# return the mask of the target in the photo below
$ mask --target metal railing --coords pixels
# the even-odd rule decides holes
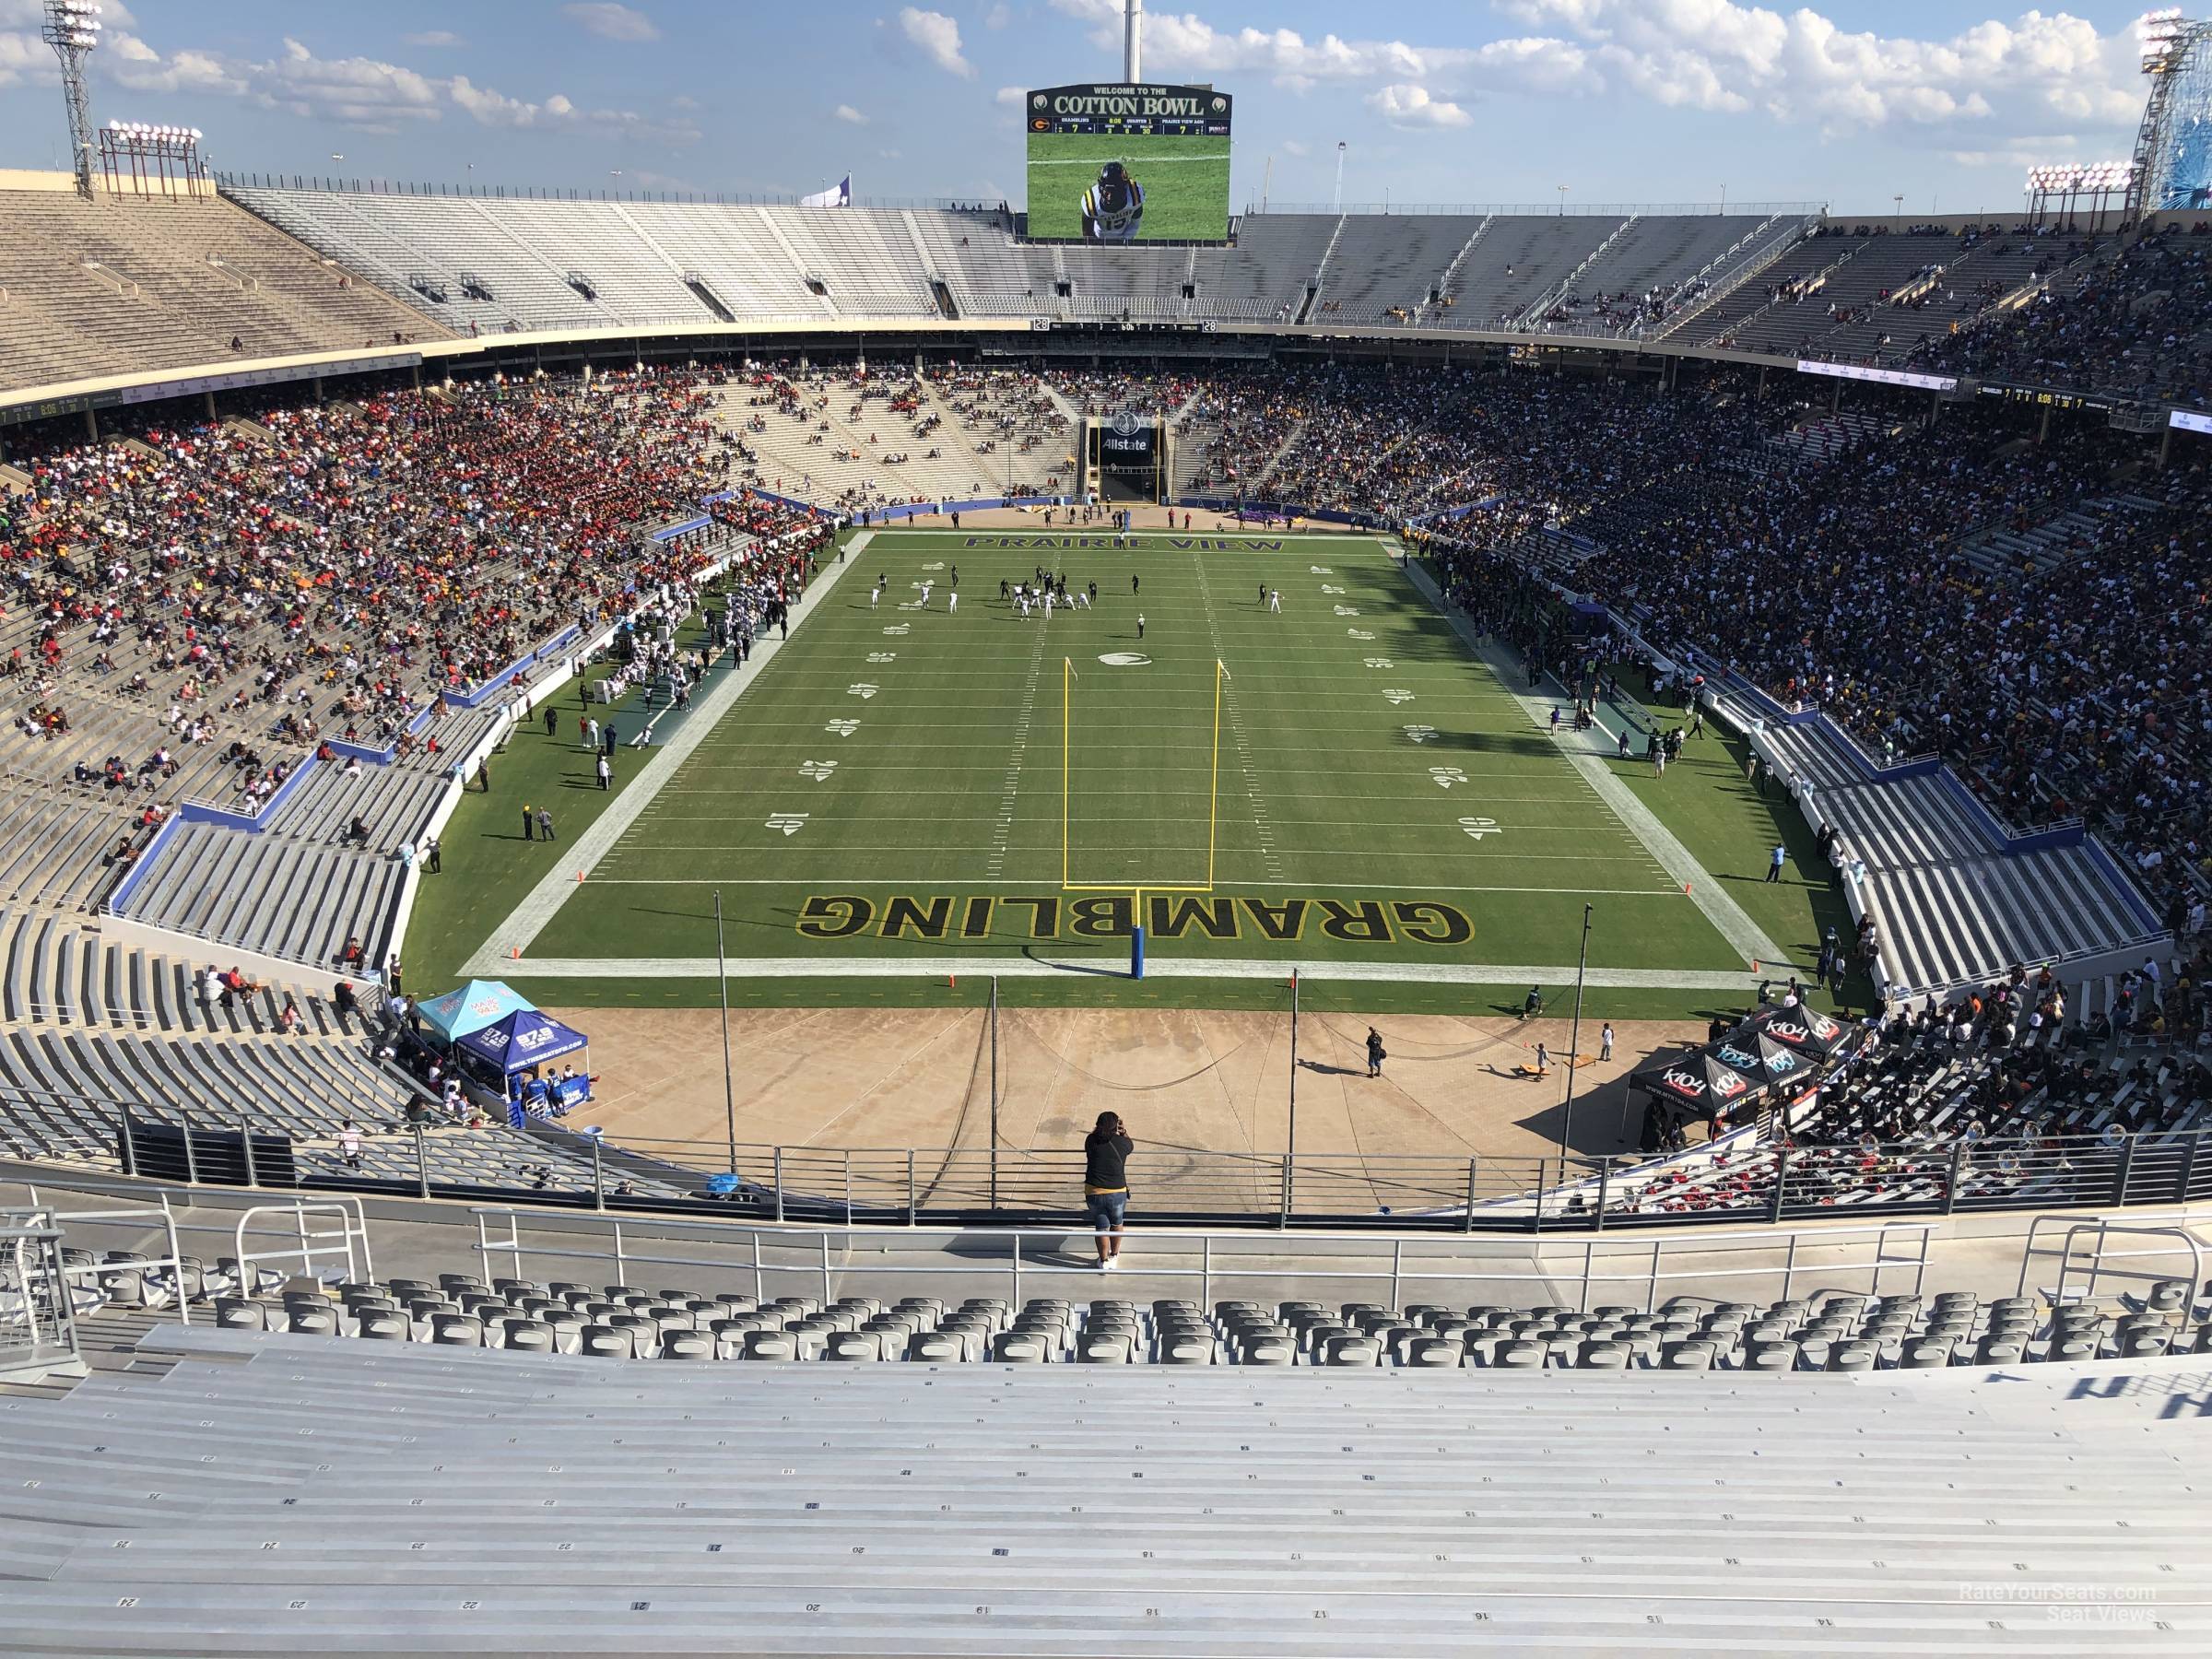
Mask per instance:
[[[1259,1280],[1295,1290],[1348,1284],[1375,1287],[1397,1308],[1428,1286],[1501,1285],[1514,1297],[1554,1296],[1571,1280],[1586,1312],[1594,1291],[1623,1295],[1640,1287],[1645,1312],[1655,1312],[1663,1288],[1697,1299],[1694,1286],[1727,1283],[1737,1296],[1747,1280],[1775,1280],[1782,1299],[1807,1274],[1830,1288],[1864,1279],[1870,1295],[1906,1277],[1916,1295],[1924,1284],[1936,1224],[1904,1222],[1855,1227],[1720,1232],[1688,1240],[1589,1240],[1562,1253],[1417,1234],[1349,1235],[1302,1230],[1265,1235],[1173,1229],[1136,1229],[1123,1239],[1125,1268],[1148,1279],[1191,1282],[1205,1303],[1218,1288]],[[1067,1277],[1097,1283],[1088,1234],[1073,1229],[827,1228],[797,1234],[722,1223],[609,1218],[552,1224],[532,1211],[488,1206],[476,1210],[478,1258],[488,1280],[502,1268],[522,1278],[550,1264],[593,1263],[603,1282],[628,1284],[641,1268],[694,1270],[747,1281],[756,1300],[802,1284],[832,1300],[840,1278],[956,1280],[1001,1285],[1011,1301]]]
[[[2187,1204],[2212,1200],[2212,1128],[2127,1130],[2111,1122],[2091,1132],[1830,1145],[1748,1144],[1745,1134],[1660,1157],[1539,1157],[1232,1153],[1154,1144],[1140,1146],[1128,1161],[1135,1213],[1150,1225],[1372,1232],[1572,1234],[1754,1222]],[[539,1124],[528,1129],[377,1126],[371,1104],[360,1109],[362,1148],[358,1168],[332,1135],[250,1106],[222,1119],[111,1100],[42,1095],[37,1109],[72,1117],[38,1136],[7,1134],[6,1113],[31,1109],[33,1090],[0,1090],[0,1152],[62,1167],[88,1165],[179,1185],[517,1200],[543,1207],[623,1213],[720,1213],[764,1222],[896,1227],[1077,1223],[1084,1213],[1080,1148],[854,1148],[739,1144],[735,1171],[726,1143],[605,1139]]]

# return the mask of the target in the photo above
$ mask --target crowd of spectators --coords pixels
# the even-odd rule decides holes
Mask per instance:
[[[53,735],[88,705],[136,734],[137,745],[73,774],[102,791],[158,785],[177,770],[173,752],[220,747],[239,805],[258,805],[308,753],[334,738],[406,747],[414,717],[445,690],[491,679],[564,627],[617,616],[637,586],[682,555],[641,542],[642,532],[689,513],[722,475],[709,442],[710,377],[694,370],[656,370],[577,380],[484,381],[324,403],[268,403],[254,422],[153,421],[124,440],[54,439],[16,457],[30,487],[0,508],[0,628],[23,719]]]
[[[2212,222],[2200,222],[2185,230],[2177,226],[2129,243],[2112,260],[2091,263],[2073,280],[2055,284],[2026,306],[1984,315],[1975,326],[1920,344],[1909,359],[1916,366],[1987,379],[2212,407]]]

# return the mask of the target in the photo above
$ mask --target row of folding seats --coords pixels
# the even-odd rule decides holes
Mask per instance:
[[[1782,1371],[1917,1370],[2212,1352],[2212,1324],[2199,1318],[2188,1281],[2162,1281],[2135,1307],[2065,1304],[2045,1312],[2032,1298],[1982,1299],[1972,1292],[1884,1297],[1833,1294],[1763,1304],[1683,1302],[1663,1310],[1411,1306],[1399,1310],[1374,1303],[1218,1301],[1209,1312],[1192,1301],[970,1298],[956,1304],[931,1296],[819,1298],[497,1278],[446,1272],[436,1281],[287,1285],[278,1295],[218,1297],[218,1326],[610,1358],[768,1362],[1040,1363]]]

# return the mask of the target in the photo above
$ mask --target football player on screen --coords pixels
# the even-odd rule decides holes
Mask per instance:
[[[1144,190],[1130,177],[1123,162],[1114,159],[1102,165],[1096,182],[1083,192],[1080,207],[1082,240],[1092,242],[1127,242],[1138,238],[1144,209]]]

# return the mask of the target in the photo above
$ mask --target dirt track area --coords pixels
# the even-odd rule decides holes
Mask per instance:
[[[998,1021],[999,1147],[1017,1150],[1076,1147],[1100,1110],[1119,1112],[1141,1143],[1212,1151],[1278,1154],[1286,1142],[1291,1066],[1289,1018],[1276,1013],[1082,1009],[1002,1009]],[[732,1010],[730,1054],[739,1141],[818,1147],[983,1147],[989,1145],[990,1015],[984,1010]],[[1533,1158],[1557,1149],[1566,1072],[1558,1064],[1544,1079],[1527,1074],[1536,1041],[1565,1055],[1568,1021],[1394,1016],[1374,1018],[1389,1054],[1380,1079],[1366,1076],[1363,1016],[1310,1013],[1299,1020],[1298,1148],[1301,1154]],[[726,1122],[719,1019],[716,1010],[549,1009],[588,1034],[599,1093],[591,1116],[615,1141],[721,1141]],[[1633,1148],[1634,1124],[1622,1135],[1624,1077],[1655,1052],[1703,1040],[1695,1022],[1617,1022],[1613,1060],[1598,1062],[1599,1022],[1583,1022],[1573,1151],[1592,1156]]]

